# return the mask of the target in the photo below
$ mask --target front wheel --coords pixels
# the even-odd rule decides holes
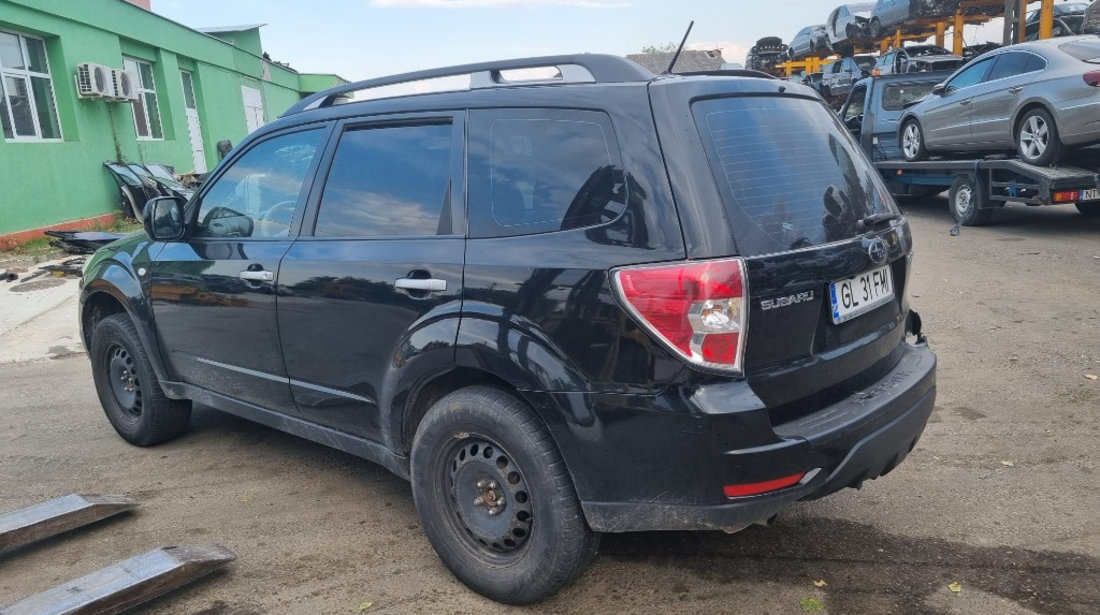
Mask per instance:
[[[93,379],[101,404],[108,419],[118,434],[129,443],[140,446],[148,446],[172,439],[182,434],[188,428],[191,412],[191,402],[166,398],[134,325],[126,314],[114,314],[103,319],[94,327],[90,347]]]
[[[901,135],[900,144],[904,159],[909,162],[914,162],[922,160],[927,157],[927,150],[924,142],[922,129],[918,121],[911,119],[906,122],[902,130]]]
[[[1023,161],[1036,166],[1049,166],[1057,163],[1061,157],[1063,150],[1063,145],[1060,139],[1056,125],[1050,113],[1041,108],[1035,108],[1027,112],[1019,121],[1015,137],[1018,153]]]
[[[877,40],[883,37],[883,29],[880,22],[878,18],[873,18],[870,24],[870,28],[871,38]]]
[[[966,226],[978,226],[986,224],[992,219],[993,210],[981,208],[982,202],[980,188],[974,178],[968,175],[959,175],[955,180],[949,191],[949,202],[953,218],[960,224]]]
[[[542,600],[578,578],[594,556],[599,536],[588,528],[569,474],[552,438],[533,411],[519,399],[501,390],[484,386],[472,386],[446,395],[433,406],[416,431],[411,454],[411,480],[414,499],[425,532],[440,559],[455,576],[472,589],[493,600],[511,604],[526,604]]]

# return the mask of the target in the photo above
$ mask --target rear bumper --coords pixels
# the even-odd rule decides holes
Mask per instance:
[[[601,467],[581,466],[601,474],[595,485],[572,464],[587,521],[594,530],[608,532],[703,529],[737,530],[768,519],[796,501],[815,499],[888,473],[908,455],[921,435],[935,404],[935,357],[925,344],[903,344],[900,360],[876,383],[824,408],[787,423],[771,426],[765,409],[752,407],[751,399],[732,391],[725,395],[691,396],[689,403],[718,399],[748,406],[720,414],[682,416],[679,425],[667,415],[632,417],[629,437],[647,446],[626,450],[613,461],[609,455]],[[759,482],[806,472],[800,484],[759,495],[725,498],[723,485]],[[609,423],[604,425],[605,444],[617,442]],[[616,498],[585,497],[593,490],[616,494]],[[754,444],[729,448],[729,444]],[[660,431],[649,432],[650,423]]]

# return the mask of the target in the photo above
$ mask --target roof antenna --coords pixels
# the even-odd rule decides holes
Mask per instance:
[[[694,19],[689,24],[689,25],[678,48],[667,69],[661,74],[667,75],[672,74],[672,70],[679,56],[682,51],[694,24]]]

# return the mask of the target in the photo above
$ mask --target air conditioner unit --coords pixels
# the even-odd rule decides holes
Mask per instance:
[[[132,71],[121,69],[112,69],[112,79],[115,97],[113,98],[118,101],[135,101],[139,100],[138,85],[138,76]]]
[[[115,97],[115,91],[111,68],[96,63],[86,62],[78,64],[75,77],[78,96],[82,98],[102,99]]]

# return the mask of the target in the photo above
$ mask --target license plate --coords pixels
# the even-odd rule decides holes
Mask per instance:
[[[1080,201],[1100,200],[1100,189],[1089,189],[1085,190],[1082,190],[1080,196]]]
[[[895,297],[891,271],[889,265],[834,282],[829,285],[832,309],[832,321],[837,324],[850,320],[892,300]]]

